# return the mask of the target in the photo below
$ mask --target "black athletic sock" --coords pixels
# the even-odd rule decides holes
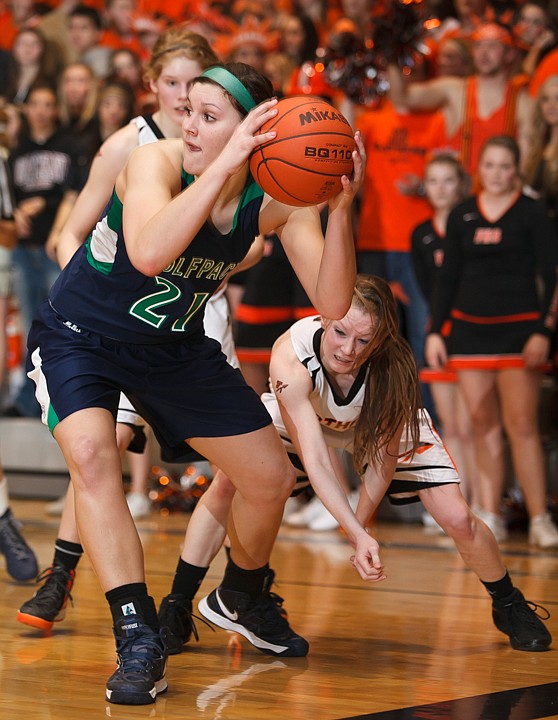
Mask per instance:
[[[53,559],[53,564],[62,566],[66,571],[75,570],[83,553],[83,548],[81,544],[63,540],[64,539],[57,538],[55,542],[55,551]]]
[[[251,599],[257,599],[262,593],[265,579],[269,569],[268,563],[261,568],[253,570],[246,570],[236,566],[232,559],[229,559],[221,586],[223,589],[246,593],[250,595]]]
[[[192,601],[208,571],[209,567],[201,567],[193,565],[184,561],[180,558],[178,562],[172,586],[171,593],[184,595],[188,601]]]
[[[501,600],[511,595],[514,589],[514,587],[508,572],[507,569],[505,574],[501,580],[493,582],[489,582],[481,581],[486,588],[493,600]]]
[[[112,589],[104,594],[110,607],[114,625],[124,615],[128,612],[139,615],[154,631],[158,633],[160,629],[155,605],[153,598],[147,594],[147,587],[145,583],[131,583]],[[131,608],[124,609],[128,604]]]

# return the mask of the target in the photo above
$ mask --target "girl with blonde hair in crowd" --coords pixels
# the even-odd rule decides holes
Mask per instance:
[[[524,180],[529,189],[535,193],[545,204],[550,217],[558,224],[558,75],[551,75],[542,84],[537,97],[533,121],[531,149],[525,163]]]
[[[432,216],[413,230],[411,243],[414,270],[422,293],[426,301],[430,304],[436,275],[443,263],[447,221],[451,210],[465,198],[468,185],[466,173],[455,154],[441,153],[432,156],[426,164],[424,175],[424,186],[426,197],[432,208]],[[443,439],[459,470],[464,487],[464,493],[473,507],[477,504],[474,485],[474,456],[469,416],[457,380],[456,373],[445,368],[439,369],[421,368],[421,380],[429,384]],[[430,517],[426,513],[422,518],[426,528],[435,530],[439,527],[430,523]],[[449,334],[449,326],[444,329],[444,333]]]

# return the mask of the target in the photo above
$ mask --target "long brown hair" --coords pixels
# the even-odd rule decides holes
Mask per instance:
[[[367,464],[381,459],[381,451],[387,447],[403,422],[406,428],[404,432],[412,448],[417,448],[419,435],[419,411],[422,406],[416,361],[409,343],[399,334],[399,325],[395,300],[387,282],[380,277],[358,274],[352,301],[353,306],[370,315],[374,329],[369,345],[362,354],[363,362],[369,369],[366,382],[364,403],[355,430],[353,461],[357,472],[362,475]]]
[[[14,43],[23,35],[33,35],[39,42],[41,46],[41,52],[35,77],[29,79],[28,87],[20,87],[20,81],[22,69],[12,51],[8,60],[6,77],[4,82],[5,88],[2,94],[6,100],[19,106],[25,101],[29,88],[32,84],[47,82],[55,86],[61,67],[60,57],[55,44],[50,42],[38,28],[22,27],[17,33]]]

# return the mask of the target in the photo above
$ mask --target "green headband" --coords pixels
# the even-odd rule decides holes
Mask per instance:
[[[202,73],[202,77],[206,77],[212,80],[218,84],[237,100],[244,109],[248,112],[256,106],[256,103],[248,90],[238,78],[225,68],[221,67],[212,67],[207,69]]]

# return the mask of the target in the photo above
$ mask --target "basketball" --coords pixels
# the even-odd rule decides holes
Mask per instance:
[[[261,132],[276,131],[276,137],[255,149],[250,157],[250,170],[256,182],[266,193],[276,200],[292,206],[308,206],[323,203],[342,189],[341,177],[353,173],[352,153],[355,148],[354,134],[349,123],[335,107],[320,98],[304,96],[294,96],[280,100],[277,105],[278,115],[262,125]]]

